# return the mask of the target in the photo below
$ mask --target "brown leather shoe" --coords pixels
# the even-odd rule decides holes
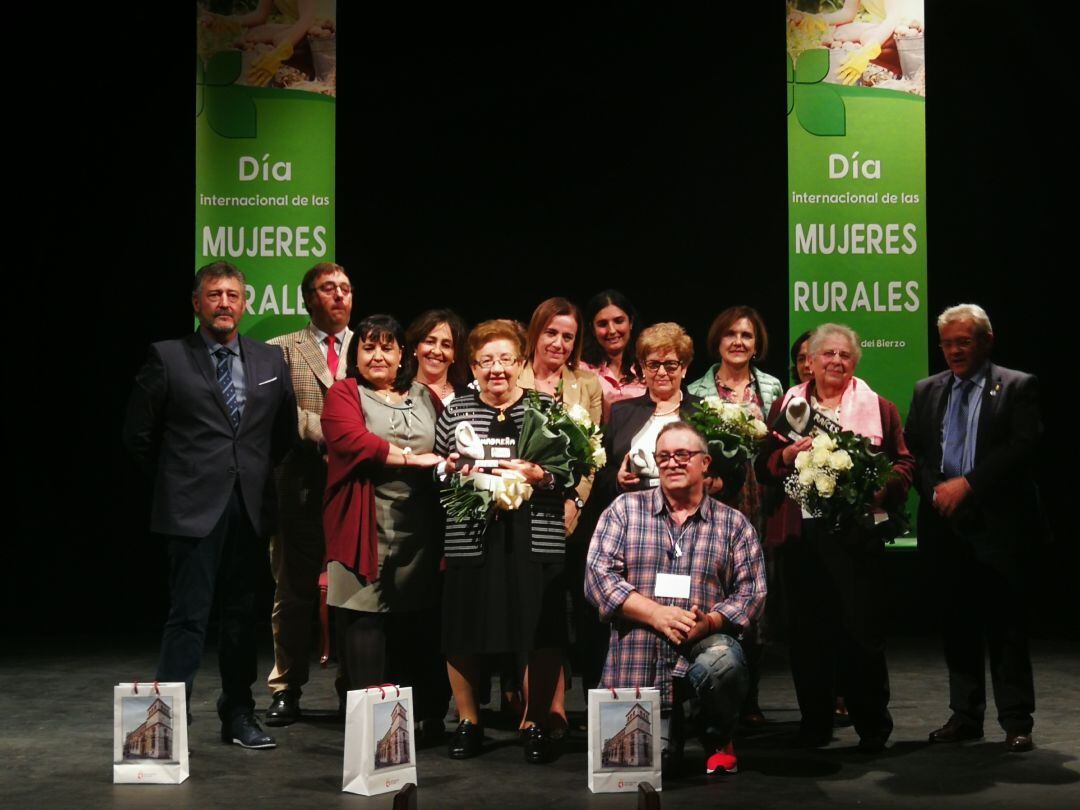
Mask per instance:
[[[929,743],[954,743],[969,740],[981,739],[983,735],[982,729],[968,725],[958,718],[953,716],[943,727],[929,733]]]
[[[1019,753],[1030,751],[1034,748],[1033,740],[1031,734],[1007,734],[1006,743],[1006,747],[1009,752]]]

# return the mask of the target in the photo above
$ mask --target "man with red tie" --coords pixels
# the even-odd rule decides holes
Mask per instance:
[[[276,588],[272,619],[275,665],[267,681],[273,696],[265,717],[267,726],[286,726],[298,719],[301,690],[308,680],[312,619],[318,596],[318,582],[325,556],[325,545],[322,529],[322,499],[327,476],[321,418],[325,396],[335,380],[345,377],[345,352],[352,334],[348,326],[352,308],[352,288],[342,266],[325,261],[306,271],[301,283],[304,302],[311,319],[306,328],[267,341],[283,350],[296,395],[300,443],[290,452],[277,472],[277,486],[280,509],[280,531],[271,540],[271,559]]]

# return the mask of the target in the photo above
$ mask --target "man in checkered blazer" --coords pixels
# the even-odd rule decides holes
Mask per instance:
[[[281,348],[287,362],[296,396],[300,441],[276,472],[281,528],[271,541],[271,564],[277,586],[272,617],[275,665],[267,681],[273,697],[265,718],[268,726],[286,726],[298,719],[301,689],[308,680],[312,617],[318,596],[318,582],[326,553],[322,529],[322,500],[326,478],[325,448],[321,426],[321,414],[326,394],[334,381],[345,377],[345,355],[352,332],[348,327],[352,306],[352,289],[343,267],[328,262],[315,265],[305,275],[300,286],[311,321],[305,329],[267,341]]]

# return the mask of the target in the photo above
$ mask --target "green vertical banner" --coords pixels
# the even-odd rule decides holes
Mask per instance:
[[[787,24],[787,69],[790,328],[793,337],[824,322],[841,322],[856,330],[862,340],[862,359],[855,373],[882,395],[906,411],[914,381],[927,374],[926,300],[925,86],[923,0],[804,0],[789,4]]]
[[[303,272],[318,262],[335,260],[335,195],[336,7],[334,0],[235,0],[231,2],[197,3],[195,243],[195,268],[222,259],[239,267],[247,278],[247,312],[241,327],[246,336],[263,339],[301,328],[308,321],[299,285]]]

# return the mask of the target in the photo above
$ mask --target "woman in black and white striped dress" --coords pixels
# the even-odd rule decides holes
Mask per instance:
[[[521,725],[528,762],[547,762],[552,752],[552,734],[565,730],[565,716],[552,715],[551,706],[557,691],[564,688],[561,676],[562,650],[566,643],[563,573],[565,542],[564,511],[565,493],[555,487],[553,477],[535,463],[516,459],[501,462],[502,467],[518,471],[533,488],[533,496],[513,511],[496,510],[490,521],[456,522],[448,517],[445,536],[446,573],[443,606],[443,645],[460,722],[448,748],[451,758],[467,758],[479,753],[483,736],[476,689],[485,673],[484,657],[509,653],[527,656],[525,713]],[[467,470],[456,451],[455,430],[467,421],[483,443],[508,445],[517,440],[525,414],[525,394],[516,382],[523,366],[525,343],[522,327],[511,320],[495,320],[479,324],[468,336],[469,359],[480,390],[454,399],[444,410],[436,426],[435,452],[447,457],[445,476]]]

